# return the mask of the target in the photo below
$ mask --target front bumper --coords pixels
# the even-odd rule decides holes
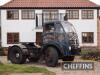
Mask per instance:
[[[65,56],[71,56],[80,55],[81,51],[81,48],[71,48],[71,50],[65,50],[64,55]]]
[[[81,51],[81,48],[72,48],[71,51],[71,55],[80,55]]]

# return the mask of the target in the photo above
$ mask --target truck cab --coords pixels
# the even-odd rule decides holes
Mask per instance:
[[[49,63],[49,65],[51,65],[51,62],[49,62],[53,60],[54,57],[58,57],[58,58],[54,58],[58,60],[60,58],[60,59],[63,59],[64,61],[73,61],[74,60],[75,55],[79,54],[81,50],[79,45],[79,40],[78,40],[78,37],[76,31],[73,25],[70,23],[66,21],[55,21],[55,22],[48,22],[44,24],[44,26],[43,26],[43,35],[42,35],[42,38],[43,38],[43,48],[45,48],[47,53],[44,54],[49,54],[47,56],[45,56],[48,64]],[[53,52],[51,49],[53,49],[54,51],[56,51],[56,52]],[[49,55],[55,53],[53,58],[53,55]],[[45,52],[44,50],[43,52]],[[50,56],[52,56],[52,58]],[[51,60],[49,60],[51,58]],[[57,52],[57,53],[56,52]],[[50,57],[50,58],[49,57]]]
[[[66,21],[57,21],[55,22],[49,22],[44,24],[43,29],[43,37],[42,35],[43,40],[43,44],[45,45],[49,44],[58,45],[60,48],[61,46],[61,48],[63,52],[64,57],[65,56],[78,54],[80,52],[77,50],[80,50],[79,42],[77,34],[75,29],[73,25],[70,23]]]

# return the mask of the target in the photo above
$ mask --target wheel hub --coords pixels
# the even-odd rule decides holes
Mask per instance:
[[[20,54],[18,53],[16,53],[16,58],[19,58]]]

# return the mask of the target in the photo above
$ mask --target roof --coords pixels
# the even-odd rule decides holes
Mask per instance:
[[[88,0],[13,0],[11,1],[6,4],[0,7],[3,8],[95,8],[100,7],[98,5]]]

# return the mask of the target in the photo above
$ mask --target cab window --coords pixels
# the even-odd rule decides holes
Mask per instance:
[[[54,23],[49,23],[45,25],[44,31],[47,32],[54,32],[55,30],[55,28]]]

